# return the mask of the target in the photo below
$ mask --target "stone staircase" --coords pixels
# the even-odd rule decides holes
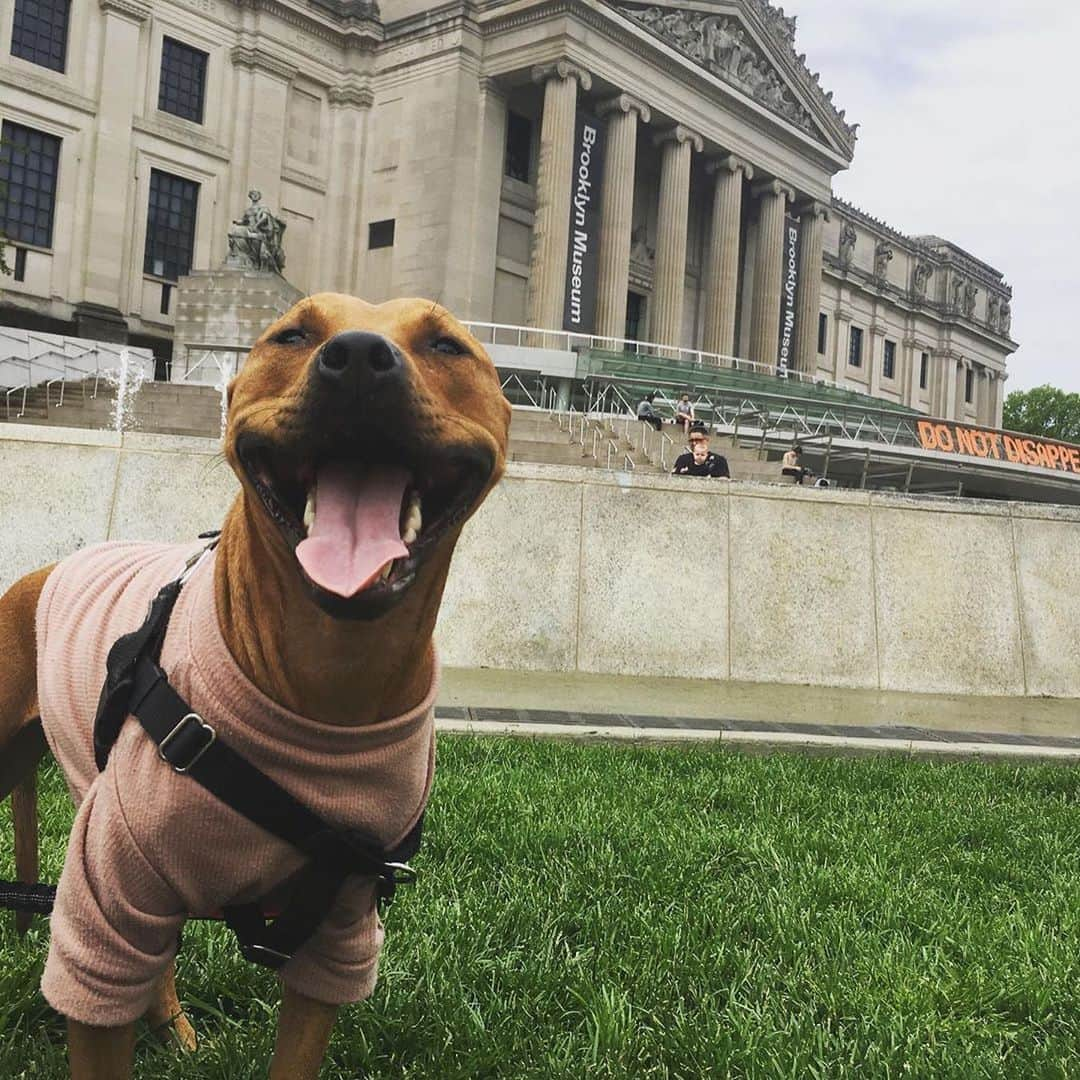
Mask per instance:
[[[610,456],[613,468],[626,469],[628,456],[636,473],[669,473],[675,458],[686,449],[681,429],[667,423],[659,433],[633,418],[607,418],[586,421],[576,414],[567,431],[567,415],[557,418],[544,411],[514,408],[511,426],[509,460],[569,465],[606,467]],[[767,482],[780,480],[778,463],[763,457],[756,447],[734,446],[726,435],[713,435],[711,448],[726,457],[733,479]],[[666,436],[671,443],[664,443],[661,436]]]
[[[518,408],[513,409],[508,460],[546,464],[607,467],[626,470],[628,457],[636,473],[669,473],[675,457],[686,449],[680,429],[666,423],[661,433],[672,441],[666,444],[659,433],[631,417],[585,420],[577,413],[568,432],[565,413],[561,422],[546,411]],[[142,432],[218,438],[220,431],[220,394],[213,387],[147,381],[134,396],[131,419],[125,428]],[[110,430],[114,422],[115,388],[101,380],[95,397],[93,381],[69,383],[65,388],[63,405],[58,405],[59,387],[51,388],[47,401],[44,385],[28,391],[25,416],[14,421],[20,398],[13,396],[12,422]],[[762,460],[757,449],[730,445],[731,439],[715,434],[711,447],[726,457],[734,479],[779,480],[779,463]]]
[[[221,418],[221,396],[214,387],[160,382],[145,382],[133,397],[131,420],[125,424],[126,430],[217,438],[220,434]],[[44,386],[33,387],[27,394],[25,415],[16,421],[15,414],[20,403],[20,395],[12,396],[12,422],[108,430],[114,425],[115,387],[101,380],[95,397],[93,380],[66,384],[63,403],[58,405],[59,387],[53,387],[48,393],[48,403]]]

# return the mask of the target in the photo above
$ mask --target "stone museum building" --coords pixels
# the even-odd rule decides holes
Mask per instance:
[[[181,278],[225,263],[230,224],[244,213],[253,190],[284,224],[285,280],[299,292],[340,289],[377,301],[399,295],[429,296],[467,320],[593,335],[697,350],[812,375],[940,417],[999,425],[1010,339],[1011,291],[1001,272],[937,235],[908,236],[832,195],[832,177],[852,164],[857,132],[796,48],[794,20],[763,0],[685,0],[650,4],[618,0],[367,0],[0,0],[1,222],[13,275],[0,278],[0,323],[172,350]]]

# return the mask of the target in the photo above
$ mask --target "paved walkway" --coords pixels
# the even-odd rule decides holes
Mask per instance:
[[[706,681],[448,669],[445,673],[436,714],[439,730],[646,743],[716,742],[744,749],[782,749],[818,752],[874,753],[1080,761],[1080,702],[1040,699],[979,698],[831,690],[812,687],[714,683]]]

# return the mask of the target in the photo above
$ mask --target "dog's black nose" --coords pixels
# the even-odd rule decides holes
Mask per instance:
[[[349,331],[337,335],[326,342],[318,357],[317,372],[322,379],[361,391],[372,389],[376,383],[401,374],[405,368],[401,353],[393,343],[381,335],[364,331]]]

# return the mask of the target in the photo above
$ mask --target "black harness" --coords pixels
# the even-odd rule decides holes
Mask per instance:
[[[221,740],[214,729],[171,686],[159,663],[169,618],[183,586],[199,562],[217,544],[216,534],[203,534],[215,539],[188,560],[179,576],[159,590],[141,627],[119,638],[108,651],[107,672],[94,724],[94,754],[101,771],[128,715],[133,715],[157,746],[160,759],[178,773],[190,777],[231,808],[308,856],[308,862],[290,881],[289,897],[282,911],[269,917],[259,902],[226,906],[222,912],[246,959],[275,969],[281,967],[314,932],[328,913],[345,879],[351,875],[375,879],[380,903],[390,902],[398,885],[414,881],[415,873],[407,863],[420,846],[423,814],[398,847],[386,852],[376,839],[362,830],[343,828],[329,824]],[[38,911],[51,910],[54,887],[2,882],[0,886],[0,905]]]

